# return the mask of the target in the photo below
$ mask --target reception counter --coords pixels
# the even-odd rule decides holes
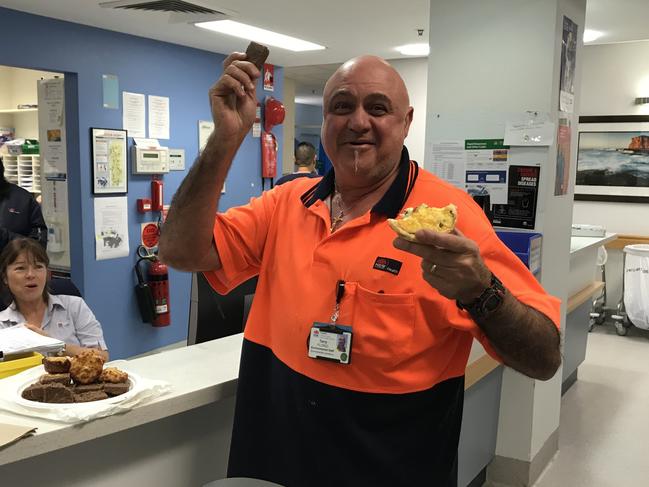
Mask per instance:
[[[569,272],[567,313],[564,337],[562,388],[562,394],[577,380],[578,367],[585,358],[589,325],[589,316],[593,298],[600,293],[604,285],[600,278],[597,263],[598,248],[618,238],[616,233],[608,233],[603,237],[571,237],[570,272]]]
[[[127,368],[143,377],[168,381],[172,384],[172,392],[124,413],[77,425],[72,425],[1,412],[0,423],[37,427],[36,434],[0,449],[0,469],[2,486],[39,485],[68,487],[141,486],[171,487],[196,486],[225,477],[242,339],[240,334],[204,343],[176,349],[128,361]],[[460,485],[465,485],[481,472],[493,456],[495,448],[502,368],[476,343],[472,350],[466,376],[466,397],[460,455]]]

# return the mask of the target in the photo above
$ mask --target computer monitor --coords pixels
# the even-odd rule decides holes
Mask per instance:
[[[226,295],[221,295],[214,291],[202,273],[193,273],[190,302],[189,326],[187,344],[190,345],[228,336],[242,332],[244,328],[256,289],[257,277],[252,278],[243,283]]]

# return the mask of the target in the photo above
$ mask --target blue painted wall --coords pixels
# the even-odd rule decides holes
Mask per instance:
[[[323,118],[322,106],[319,106],[295,103],[295,138],[300,142],[307,142],[311,143],[317,148],[320,143],[320,128]]]
[[[7,48],[0,50],[0,64],[4,65],[65,73],[66,80],[66,126],[68,130],[68,165],[72,277],[102,324],[112,358],[123,358],[186,339],[191,275],[171,270],[170,275],[172,325],[165,328],[154,328],[140,321],[134,296],[134,252],[139,242],[140,223],[152,219],[136,212],[136,200],[150,195],[150,177],[129,175],[128,197],[130,257],[96,262],[95,257],[93,197],[91,191],[89,127],[122,128],[122,111],[102,108],[102,74],[118,75],[121,102],[121,91],[170,97],[170,139],[160,142],[173,148],[184,148],[186,152],[186,167],[189,168],[198,151],[198,120],[211,120],[207,92],[222,71],[223,55],[0,8],[0,23]],[[226,183],[227,192],[221,199],[221,210],[244,203],[261,192],[260,140],[248,136],[234,162]],[[187,171],[175,171],[164,176],[166,205],[170,201]],[[280,98],[283,91],[283,69],[275,67],[275,97]],[[273,129],[280,145],[278,154],[282,154],[282,125]],[[265,94],[258,84],[258,96],[261,101]]]

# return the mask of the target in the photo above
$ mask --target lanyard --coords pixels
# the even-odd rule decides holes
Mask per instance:
[[[333,312],[331,318],[331,323],[335,324],[339,316],[340,306],[341,301],[344,295],[345,289],[345,280],[338,280],[336,284],[336,300]]]

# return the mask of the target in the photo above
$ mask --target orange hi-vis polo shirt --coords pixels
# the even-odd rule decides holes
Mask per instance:
[[[435,474],[421,466],[412,467],[413,472],[392,478],[390,472],[375,470],[377,483],[366,483],[368,473],[355,463],[348,467],[364,485],[387,485],[389,479],[396,485],[435,475],[450,476],[457,450],[463,390],[463,378],[473,338],[478,339],[492,356],[499,358],[478,326],[455,302],[444,297],[422,279],[421,258],[392,247],[395,236],[385,219],[397,216],[403,209],[423,204],[440,208],[452,202],[458,209],[457,228],[478,244],[484,262],[515,297],[549,317],[558,327],[560,322],[560,300],[548,295],[522,262],[500,241],[484,214],[468,194],[416,166],[404,148],[397,178],[372,211],[349,222],[332,234],[330,230],[331,214],[324,200],[334,191],[334,171],[319,180],[301,178],[264,193],[247,204],[217,215],[214,227],[214,239],[223,268],[204,274],[216,291],[224,294],[258,273],[259,279],[245,330],[237,406],[230,463],[230,474],[263,478],[285,485],[334,485],[304,480],[309,471],[296,465],[281,467],[281,459],[261,460],[249,448],[260,436],[278,434],[269,431],[286,421],[286,428],[296,428],[295,422],[304,413],[302,389],[309,389],[308,396],[336,404],[337,414],[347,414],[351,438],[344,437],[351,444],[375,440],[369,432],[380,424],[357,428],[359,420],[351,411],[377,407],[385,421],[402,421],[402,431],[376,448],[379,453],[366,459],[373,470],[385,459],[381,455],[396,455],[394,441],[411,443],[407,450],[410,460],[431,452],[431,441],[440,452]],[[350,365],[307,357],[307,339],[314,322],[330,322],[336,299],[337,281],[346,282],[337,323],[354,328]],[[397,412],[398,396],[417,405],[420,416],[408,418]],[[298,431],[293,439],[281,444],[298,456],[306,451]],[[252,416],[267,407],[267,417],[251,426]],[[425,452],[412,452],[413,445],[427,444]],[[302,431],[311,429],[313,419],[299,424]],[[447,422],[449,427],[440,433],[439,422]],[[438,420],[425,419],[435,409]],[[427,431],[437,439],[425,439]],[[326,434],[318,430],[320,442]],[[345,396],[344,406],[336,403]]]

